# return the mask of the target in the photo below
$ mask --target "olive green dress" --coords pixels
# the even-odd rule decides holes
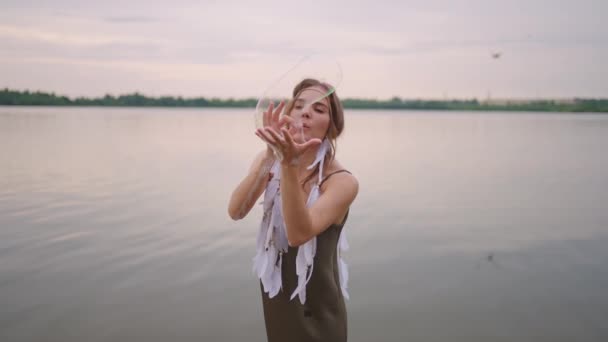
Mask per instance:
[[[296,262],[297,248],[290,247],[287,253],[283,255],[282,266],[282,288],[276,296],[271,298],[262,290],[263,307],[268,342],[304,342],[321,341],[342,342],[347,340],[347,316],[343,294],[340,288],[337,255],[337,248],[338,240],[347,217],[340,225],[334,224],[317,237],[317,246],[312,275],[306,290],[306,303],[302,304],[297,296],[291,301],[290,296],[297,287]]]

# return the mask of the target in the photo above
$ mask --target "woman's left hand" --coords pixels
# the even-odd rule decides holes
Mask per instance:
[[[282,165],[296,165],[300,156],[310,148],[321,145],[321,140],[314,138],[302,143],[295,142],[289,131],[284,127],[278,132],[272,127],[267,127],[256,130],[255,134],[259,137],[275,150],[277,153]]]

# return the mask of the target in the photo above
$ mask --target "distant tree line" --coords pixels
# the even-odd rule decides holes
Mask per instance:
[[[25,105],[58,106],[123,106],[146,107],[253,107],[257,104],[257,99],[242,99],[238,100],[213,98],[209,99],[203,97],[195,98],[189,98],[164,96],[158,98],[148,97],[138,93],[116,96],[108,95],[98,98],[91,98],[79,97],[72,99],[65,96],[58,96],[53,93],[22,91],[18,91],[5,89],[0,92],[0,105]]]
[[[510,101],[506,100],[498,102],[486,101],[480,101],[476,99],[462,100],[426,100],[420,99],[412,100],[402,99],[395,97],[389,100],[359,99],[346,99],[342,102],[346,108],[369,109],[399,109],[422,110],[456,110],[479,111],[534,111],[557,112],[608,112],[608,99],[583,99],[575,98],[569,101],[551,100]]]
[[[608,112],[608,99],[573,99],[568,101],[550,100],[510,101],[506,100],[501,102],[481,101],[476,99],[464,100],[425,100],[421,99],[411,100],[394,97],[389,100],[363,99],[352,99],[348,98],[343,100],[344,107],[351,109],[399,109],[422,110],[460,110],[493,111],[539,111],[562,112]],[[212,98],[208,99],[203,97],[189,98],[165,96],[156,98],[148,97],[138,93],[116,96],[108,95],[98,98],[91,98],[79,97],[72,99],[52,93],[9,90],[5,88],[0,91],[0,105],[82,106],[171,107],[213,107],[252,108],[256,106],[257,100],[252,98],[242,99],[229,99]]]

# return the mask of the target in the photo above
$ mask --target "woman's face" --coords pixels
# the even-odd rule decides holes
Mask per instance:
[[[330,123],[330,105],[327,93],[322,87],[311,87],[302,91],[299,96],[295,99],[295,103],[290,115],[294,120],[294,124],[292,124],[292,133],[296,141],[307,141],[313,138],[324,139]]]

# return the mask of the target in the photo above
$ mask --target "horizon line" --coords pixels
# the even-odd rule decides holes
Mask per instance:
[[[397,95],[393,95],[385,98],[375,97],[343,97],[340,101],[351,100],[388,101],[399,99],[401,101],[463,101],[472,100],[493,102],[512,101],[518,102],[523,101],[531,102],[536,101],[564,101],[587,100],[608,100],[608,95],[604,97],[576,96],[576,95],[556,97],[540,97],[536,96],[524,97],[463,97],[408,97]],[[170,95],[149,95],[136,90],[119,94],[114,94],[107,92],[102,95],[87,96],[79,95],[69,95],[61,94],[55,91],[41,90],[42,89],[33,90],[27,89],[23,90],[7,87],[6,86],[0,89],[3,91],[10,91],[23,93],[25,92],[34,93],[47,94],[59,97],[65,97],[69,99],[100,99],[108,96],[117,98],[122,96],[137,95],[149,98],[181,98],[185,100],[192,99],[203,99],[222,100],[222,101],[231,100],[236,101],[257,100],[261,98],[255,96],[243,97],[235,97],[231,96],[223,97],[214,96],[210,97],[202,95],[198,96]]]

